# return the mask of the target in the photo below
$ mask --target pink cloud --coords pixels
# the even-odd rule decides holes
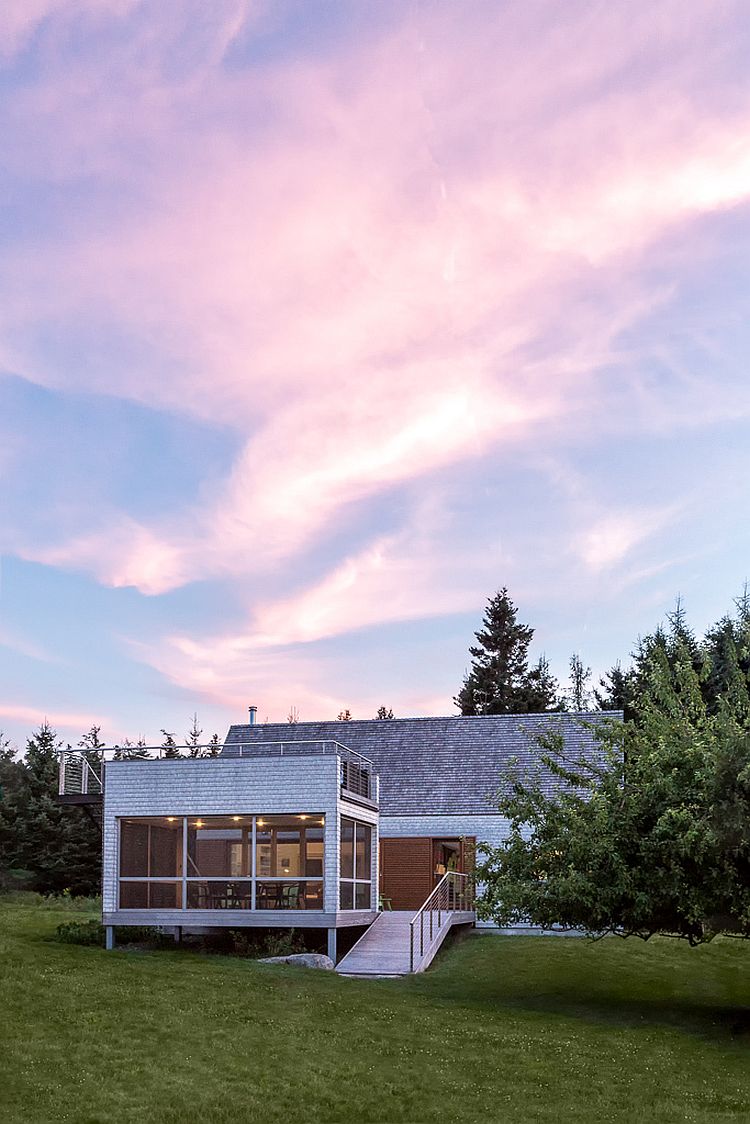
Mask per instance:
[[[530,442],[556,429],[625,424],[642,409],[636,391],[611,420],[597,370],[615,355],[622,326],[665,296],[638,276],[643,255],[676,226],[750,199],[750,98],[734,97],[729,108],[703,78],[705,43],[722,41],[723,21],[699,4],[687,30],[680,5],[668,2],[642,13],[614,6],[591,17],[587,4],[548,21],[554,7],[511,7],[507,24],[436,7],[323,58],[242,70],[221,68],[221,58],[251,9],[230,3],[201,41],[200,62],[171,78],[164,61],[188,23],[190,9],[171,5],[155,21],[133,24],[134,42],[110,58],[123,82],[111,86],[100,58],[84,58],[73,73],[59,57],[49,82],[19,97],[18,118],[41,123],[41,149],[11,148],[17,167],[34,160],[64,182],[83,166],[106,185],[124,179],[139,206],[106,213],[108,222],[75,228],[43,251],[11,254],[6,265],[13,283],[3,313],[5,363],[41,384],[113,394],[229,426],[247,438],[228,478],[171,520],[147,526],[135,512],[112,511],[93,534],[52,544],[18,543],[24,556],[86,569],[104,582],[157,594],[199,578],[264,574],[321,536],[359,502],[457,463]],[[72,371],[38,357],[30,346],[40,320],[83,316],[113,317],[143,342],[154,362],[126,369],[104,363]],[[338,589],[354,565],[359,591],[377,587],[376,544],[354,562],[346,560],[294,606],[300,620],[310,622],[311,602],[322,598],[331,628],[345,610]],[[634,535],[621,527],[590,530],[586,558],[621,557]],[[261,628],[276,636],[284,630],[283,612],[260,607]],[[603,296],[583,314],[577,302],[594,277]],[[654,28],[675,51],[653,65]],[[365,591],[361,616],[365,621],[375,598]],[[630,66],[638,81],[617,81]],[[699,393],[690,416],[703,410]]]
[[[42,723],[47,722],[61,735],[70,736],[71,730],[77,739],[93,725],[108,726],[108,720],[91,713],[81,712],[50,711],[32,706],[10,703],[6,704],[0,703],[0,718],[17,723],[24,723],[33,728],[39,727]]]

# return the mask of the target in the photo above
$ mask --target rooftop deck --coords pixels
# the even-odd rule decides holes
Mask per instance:
[[[335,756],[340,760],[340,783],[342,795],[350,795],[377,806],[379,794],[379,778],[371,760],[337,740],[331,739],[289,740],[234,742],[231,747],[231,756],[219,756],[220,747],[210,743],[198,745],[162,746],[118,746],[94,752],[68,749],[60,752],[58,796],[61,803],[79,804],[102,802],[107,765],[126,766],[129,762],[168,761],[192,762],[205,767],[230,759],[260,760],[286,757]]]

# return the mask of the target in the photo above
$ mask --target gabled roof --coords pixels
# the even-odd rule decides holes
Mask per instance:
[[[592,713],[409,718],[388,720],[307,722],[294,724],[234,725],[229,730],[221,756],[236,756],[236,743],[257,744],[259,753],[263,752],[260,742],[284,742],[284,753],[305,752],[302,741],[336,740],[370,759],[380,776],[380,810],[382,815],[456,814],[491,813],[496,807],[491,795],[499,788],[504,770],[516,761],[522,771],[536,768],[541,750],[536,739],[545,731],[559,731],[564,737],[568,757],[571,761],[581,758],[601,760],[602,754],[593,729],[607,719],[622,719],[621,712],[596,712]],[[550,792],[556,781],[547,771],[542,772],[543,783]]]

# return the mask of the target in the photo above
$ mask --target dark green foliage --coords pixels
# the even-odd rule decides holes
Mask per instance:
[[[750,729],[747,673],[742,667],[744,618],[721,620],[699,643],[687,627],[680,602],[665,628],[640,641],[632,667],[626,674],[626,722],[602,726],[603,763],[566,762],[559,737],[545,740],[543,761],[557,779],[558,791],[551,796],[536,777],[509,777],[499,802],[500,812],[513,823],[509,839],[500,847],[486,849],[478,866],[478,878],[486,884],[479,912],[504,924],[525,919],[546,927],[558,923],[596,933],[616,932],[647,938],[655,933],[671,933],[698,944],[723,931],[750,937]],[[610,685],[619,686],[611,672]]]
[[[679,679],[687,665],[691,668],[697,680],[698,689],[709,713],[716,714],[727,708],[742,721],[750,722],[750,596],[746,587],[741,597],[735,600],[736,612],[734,616],[726,615],[708,630],[700,641],[688,626],[683,601],[678,597],[674,611],[667,615],[667,625],[657,627],[653,633],[639,640],[629,668],[624,669],[619,662],[600,681],[600,689],[593,691],[597,704],[601,710],[623,709],[626,720],[636,720],[653,695],[652,682],[654,667],[667,667],[675,692],[680,693]]]
[[[222,742],[217,733],[214,733],[211,738],[204,752],[206,757],[214,758],[219,756],[222,748]]]
[[[379,720],[387,720],[396,718],[392,709],[385,706],[380,706],[375,717]]]
[[[22,884],[43,893],[60,893],[67,890],[76,895],[98,894],[100,884],[101,832],[80,808],[61,806],[56,800],[58,781],[58,751],[63,746],[46,722],[28,741],[24,758],[19,762],[3,761],[2,767],[7,779],[0,802],[0,871],[6,872],[3,881],[12,883],[12,871],[29,872]]]
[[[629,712],[632,708],[633,696],[629,675],[622,668],[618,661],[599,681],[599,689],[594,688],[593,694],[598,709],[604,711],[625,711],[625,717],[629,717]]]
[[[105,947],[105,927],[96,920],[76,920],[59,924],[56,929],[56,939],[62,943],[89,946],[96,946]]]
[[[580,654],[574,653],[570,660],[570,687],[568,693],[568,699],[571,709],[576,712],[587,711],[590,702],[588,689],[588,685],[591,675],[591,668],[584,666]]]
[[[113,756],[115,760],[135,760],[148,758],[149,755],[144,738],[140,736],[138,740],[135,744],[128,738],[124,739],[121,745],[115,747]]]
[[[186,737],[186,744],[188,748],[187,757],[194,758],[202,757],[206,755],[201,745],[201,739],[203,732],[202,728],[199,726],[197,713],[193,714],[191,727]]]
[[[165,758],[172,759],[179,758],[182,756],[178,747],[175,741],[174,734],[162,728],[163,741],[161,745],[162,755]]]
[[[478,643],[470,648],[472,667],[454,701],[463,715],[547,712],[560,708],[557,696],[557,684],[543,656],[533,668],[528,667],[529,648],[534,632],[533,628],[517,622],[517,610],[505,587],[488,601],[483,620],[483,628],[475,634]]]

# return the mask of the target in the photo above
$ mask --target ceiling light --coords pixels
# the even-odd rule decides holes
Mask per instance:
[[[234,822],[238,822],[240,820],[240,816],[236,816],[236,815],[232,817],[232,818]]]
[[[171,823],[171,822],[175,822],[176,817],[172,816],[168,816],[170,817],[167,817],[167,821]]]

